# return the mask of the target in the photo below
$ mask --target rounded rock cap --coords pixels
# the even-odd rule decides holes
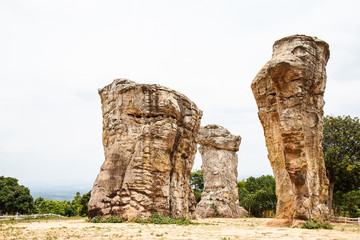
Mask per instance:
[[[239,135],[233,135],[225,128],[221,126],[213,124],[211,124],[200,128],[197,138],[197,142],[201,145],[206,146],[211,146],[216,148],[221,149],[232,151],[238,151],[241,141],[241,136]]]

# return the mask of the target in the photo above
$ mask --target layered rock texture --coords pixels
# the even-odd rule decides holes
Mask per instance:
[[[105,160],[97,177],[92,190],[88,208],[90,217],[99,216],[106,218],[112,216],[123,217],[127,219],[133,219],[137,217],[146,218],[156,212],[166,216],[195,218],[195,199],[189,183],[190,174],[197,149],[195,138],[199,129],[202,113],[193,102],[183,95],[173,90],[158,85],[138,84],[125,79],[117,79],[107,86],[99,90],[102,104],[103,124],[103,143],[105,155]]]
[[[226,129],[217,125],[208,125],[204,127],[201,127],[198,136],[197,141],[200,145],[199,150],[202,157],[202,169],[204,181],[204,190],[201,196],[201,200],[196,207],[196,213],[200,218],[215,217],[242,217],[247,215],[247,211],[239,206],[239,202],[237,186],[237,174],[238,158],[237,153],[242,137],[233,135]]]
[[[272,166],[276,182],[276,194],[278,199],[276,215],[277,219],[284,219],[291,223],[293,219],[304,219],[317,218],[325,220],[329,218],[329,211],[325,204],[328,194],[328,184],[322,150],[323,126],[323,110],[324,102],[323,98],[326,82],[326,72],[325,67],[329,58],[329,48],[328,44],[319,39],[303,35],[294,35],[279,40],[274,43],[272,59],[262,68],[253,81],[251,86],[259,109],[258,115],[263,126],[268,152],[268,157]]]

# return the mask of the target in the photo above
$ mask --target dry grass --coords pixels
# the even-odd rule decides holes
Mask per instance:
[[[360,225],[336,224],[333,230],[315,230],[295,228],[268,227],[263,225],[270,219],[257,219],[253,218],[241,219],[232,219],[216,218],[197,220],[200,225],[163,225],[128,223],[90,223],[85,221],[85,218],[69,218],[71,219],[48,220],[39,220],[12,222],[0,221],[0,239],[43,239],[47,240],[58,239],[131,239],[135,240],[140,239],[211,239],[224,240],[247,239],[310,239],[314,240],[323,239],[360,239]]]

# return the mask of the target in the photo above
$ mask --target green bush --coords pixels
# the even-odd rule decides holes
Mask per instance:
[[[186,225],[192,225],[197,224],[185,218],[180,218],[166,217],[161,214],[157,213],[155,213],[150,217],[148,218],[143,220],[138,218],[134,220],[134,222],[141,223],[163,224],[169,224]]]
[[[150,218],[144,219],[137,218],[132,221],[133,222],[144,224],[168,224],[187,225],[193,225],[197,224],[190,221],[185,218],[180,218],[166,217],[160,214],[156,213],[154,213]],[[102,218],[98,216],[94,217],[94,218],[86,220],[87,222],[98,223],[122,223],[127,221],[127,220],[121,217],[117,218],[115,217],[111,217],[107,219],[102,219]]]
[[[350,191],[344,194],[343,194],[345,205],[348,211],[350,217],[354,218],[359,217],[358,210],[360,207],[360,190],[352,190],[354,191]]]
[[[125,219],[121,217],[117,218],[116,217],[112,217],[105,219],[100,218],[102,217],[96,216],[94,218],[86,220],[87,222],[98,223],[121,223],[126,222],[126,219]]]
[[[212,203],[211,208],[212,209],[214,210],[216,216],[217,214],[218,216],[218,210],[216,204]]]
[[[311,219],[302,224],[301,228],[312,229],[333,229],[333,226],[327,222],[320,222],[319,220],[315,219]]]

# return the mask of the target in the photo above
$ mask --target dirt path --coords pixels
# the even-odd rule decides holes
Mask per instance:
[[[47,240],[56,239],[130,239],[134,240],[143,239],[212,239],[221,240],[250,239],[310,239],[314,240],[325,239],[360,239],[360,225],[336,224],[334,230],[313,230],[297,228],[290,228],[268,227],[262,225],[270,219],[256,219],[252,218],[244,219],[226,219],[218,218],[206,219],[195,221],[203,224],[186,226],[180,225],[161,225],[147,224],[125,223],[111,224],[113,223],[87,223],[84,218],[81,219],[51,220],[11,223],[4,222],[0,223],[0,239],[43,239]]]

